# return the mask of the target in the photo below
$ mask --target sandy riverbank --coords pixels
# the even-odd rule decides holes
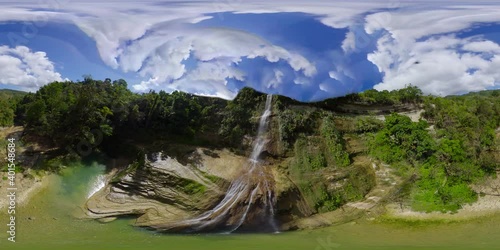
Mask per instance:
[[[487,195],[478,198],[478,201],[472,204],[468,204],[466,205],[455,213],[449,213],[433,212],[429,213],[413,211],[409,208],[405,207],[402,210],[398,204],[390,204],[386,206],[387,212],[385,216],[389,219],[414,220],[431,221],[464,221],[489,216],[496,214],[500,214],[500,197]]]
[[[37,177],[27,177],[20,173],[17,173],[16,176],[16,206],[22,206],[29,202],[31,198],[46,187],[47,187],[48,183],[49,176]],[[9,203],[7,196],[9,192],[8,188],[10,187],[8,180],[4,180],[8,173],[0,173],[1,178],[0,183],[0,212],[6,210]]]
[[[477,202],[465,205],[455,213],[451,213],[431,212],[432,213],[418,212],[414,211],[407,207],[402,208],[397,204],[393,203],[386,206],[386,218],[393,219],[411,220],[434,221],[462,221],[500,214],[500,177],[498,178],[490,178],[479,185],[473,186],[473,189],[477,192],[483,194],[478,197]]]

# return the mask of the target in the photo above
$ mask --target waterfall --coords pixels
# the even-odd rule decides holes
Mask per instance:
[[[271,114],[272,100],[272,95],[268,95],[266,100],[265,109],[265,110],[261,116],[259,122],[258,132],[257,137],[252,153],[250,157],[250,161],[256,162],[257,161],[259,156],[262,152],[266,144],[268,139],[266,138],[265,133],[267,131],[268,119]]]
[[[104,175],[99,175],[95,177],[89,189],[89,191],[87,195],[87,199],[94,195],[96,193],[100,190],[105,187],[106,183],[106,176]]]
[[[232,231],[237,230],[247,218],[247,216],[255,200],[255,196],[257,192],[261,191],[262,195],[263,195],[264,211],[267,215],[265,218],[270,225],[272,232],[279,232],[275,222],[274,214],[275,208],[274,209],[275,202],[273,190],[269,182],[269,178],[273,179],[270,173],[266,172],[263,166],[260,165],[259,158],[269,140],[266,135],[268,129],[269,117],[271,115],[272,101],[272,95],[267,95],[264,111],[260,118],[259,123],[257,137],[251,154],[249,160],[249,173],[255,173],[258,179],[257,183],[253,183],[255,186],[251,192],[247,206],[245,211],[242,215],[240,220],[236,226]],[[242,185],[251,185],[252,183],[242,183]]]
[[[233,181],[231,183],[223,199],[211,210],[203,213],[197,217],[169,225],[162,225],[158,226],[159,231],[194,232],[214,232],[218,231],[228,233],[239,231],[277,232],[278,228],[275,222],[274,215],[275,211],[274,180],[271,170],[260,162],[259,157],[265,148],[268,141],[267,134],[269,119],[271,114],[272,102],[272,95],[268,95],[265,104],[265,109],[260,118],[256,139],[250,156],[247,164],[243,167],[241,175]]]

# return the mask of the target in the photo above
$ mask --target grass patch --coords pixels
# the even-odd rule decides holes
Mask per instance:
[[[444,225],[455,224],[467,221],[465,220],[456,220],[441,218],[443,219],[436,218],[430,219],[408,218],[399,218],[393,217],[389,215],[383,215],[378,218],[378,222],[390,224],[406,228],[411,227],[416,228],[433,227],[439,225]]]
[[[191,195],[198,194],[204,194],[206,190],[206,187],[203,185],[197,182],[187,179],[182,179],[183,184],[181,187],[184,193]]]

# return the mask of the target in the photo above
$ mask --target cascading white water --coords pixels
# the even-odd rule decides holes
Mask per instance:
[[[271,227],[274,232],[278,232],[278,229],[275,223],[274,217],[275,207],[274,209],[275,202],[273,190],[269,182],[269,177],[266,177],[266,173],[263,168],[263,167],[259,165],[259,156],[263,151],[269,139],[267,138],[266,133],[268,129],[269,118],[272,112],[271,110],[272,106],[272,95],[268,95],[266,101],[265,108],[264,112],[260,118],[257,137],[252,153],[250,157],[251,167],[251,171],[254,171],[257,167],[258,175],[262,178],[255,188],[251,195],[250,200],[252,201],[255,193],[259,188],[260,185],[263,185],[264,193],[266,197],[264,200],[265,204],[265,207],[268,211],[270,216],[269,221]],[[245,219],[251,205],[250,202],[242,219],[242,221]]]
[[[250,160],[255,162],[258,161],[258,157],[262,152],[267,142],[267,137],[266,139],[265,132],[267,131],[268,119],[271,114],[272,95],[268,95],[266,101],[265,107],[265,111],[264,112],[260,118],[257,137],[252,153],[250,157]]]
[[[100,190],[105,187],[107,181],[105,175],[99,175],[95,177],[89,189],[89,191],[87,195],[87,199],[94,195],[96,193]]]
[[[244,167],[241,175],[231,183],[222,201],[211,210],[206,212],[195,218],[173,224],[158,226],[159,230],[164,231],[181,231],[188,232],[211,231],[221,230],[226,233],[230,233],[240,229],[243,225],[254,230],[278,232],[274,219],[274,206],[275,202],[274,193],[274,179],[270,170],[260,163],[259,158],[265,147],[268,141],[266,133],[271,113],[272,101],[272,95],[268,95],[266,100],[264,112],[260,118],[257,136],[252,152],[247,163]]]
[[[239,185],[244,185],[249,186],[252,184],[256,184],[251,192],[245,211],[242,215],[240,221],[232,231],[237,230],[247,218],[250,209],[255,201],[255,196],[258,191],[262,192],[264,196],[262,199],[265,207],[265,212],[269,213],[269,222],[274,232],[278,231],[277,227],[274,221],[274,205],[275,201],[273,195],[273,190],[270,185],[268,173],[265,172],[263,166],[260,165],[259,158],[265,147],[268,141],[266,133],[268,129],[269,117],[271,115],[272,101],[272,95],[268,95],[266,99],[265,109],[260,118],[256,141],[249,159],[250,164],[249,173],[255,173],[258,179],[257,182],[240,183]]]

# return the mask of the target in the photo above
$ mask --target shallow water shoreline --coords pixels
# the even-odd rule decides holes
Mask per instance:
[[[49,185],[50,181],[48,175],[41,176],[27,177],[21,173],[17,173],[15,178],[16,182],[15,188],[17,188],[16,193],[16,206],[23,206],[30,203],[31,198]],[[7,199],[3,199],[8,195],[7,181],[3,181],[0,185],[0,197],[3,197],[0,200],[0,211],[4,212],[8,206],[9,202]],[[7,173],[1,173],[0,178],[7,176]]]
[[[387,220],[396,221],[419,221],[428,222],[432,221],[437,222],[454,222],[467,221],[493,216],[500,214],[500,197],[496,196],[486,195],[478,198],[475,203],[465,205],[455,213],[447,212],[449,213],[444,213],[437,211],[431,212],[429,213],[414,211],[406,207],[401,208],[398,204],[390,204],[386,206],[386,212],[382,217]]]

